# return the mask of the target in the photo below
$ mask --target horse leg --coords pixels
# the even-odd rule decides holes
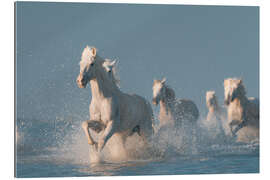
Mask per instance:
[[[236,134],[239,130],[245,126],[246,126],[246,121],[242,121],[241,123],[237,125],[235,129],[234,129],[232,133],[233,133],[234,136],[236,136]]]
[[[103,132],[100,138],[99,139],[97,147],[98,151],[100,152],[103,148],[108,140],[114,133],[115,129],[115,125],[114,120],[110,120],[106,125],[106,127]]]
[[[108,141],[108,146],[105,148],[109,150],[109,157],[114,161],[119,161],[126,160],[128,156],[127,149],[126,151],[125,144],[125,137],[126,135],[122,133],[114,133],[110,139]]]
[[[237,136],[236,135],[235,132],[236,134],[235,129],[233,129],[233,127],[240,124],[238,120],[232,120],[229,124],[230,130],[233,137]]]
[[[86,136],[88,140],[88,144],[92,145],[96,144],[96,143],[91,136],[89,130],[89,122],[92,120],[87,120],[83,122],[82,125],[82,129],[83,129]]]
[[[154,133],[152,126],[153,125],[145,127],[142,125],[137,126],[140,128],[137,129],[136,127],[136,130],[139,130],[138,135],[140,135],[140,138],[141,136],[143,140],[146,145],[150,144],[149,143],[149,141]]]

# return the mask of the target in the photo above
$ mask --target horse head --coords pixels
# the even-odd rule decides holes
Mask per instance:
[[[76,81],[79,88],[85,88],[88,82],[96,77],[96,72],[98,68],[99,65],[100,67],[99,62],[97,56],[97,52],[96,48],[93,47],[91,48],[88,46],[85,47],[82,53],[80,64],[79,62],[80,68],[80,72],[77,78],[77,81]]]
[[[208,108],[217,106],[217,99],[215,93],[215,91],[207,91],[206,94],[206,104]]]
[[[164,100],[166,96],[166,84],[165,86],[166,79],[164,78],[161,80],[154,80],[152,90],[153,88],[153,97],[152,102],[154,105],[158,105],[158,104],[160,100]]]
[[[241,79],[233,78],[229,78],[224,80],[224,102],[227,106],[228,105],[235,99],[240,97],[241,96],[245,95],[245,91],[242,80]]]

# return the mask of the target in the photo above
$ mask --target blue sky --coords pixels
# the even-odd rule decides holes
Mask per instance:
[[[73,117],[81,121],[88,118],[88,107],[91,97],[90,88],[79,89],[75,82],[79,69],[78,65],[83,48],[88,45],[97,47],[100,57],[118,59],[122,91],[141,95],[150,101],[152,97],[152,84],[154,78],[159,79],[166,77],[169,85],[174,89],[178,98],[188,98],[193,100],[198,106],[203,116],[206,110],[205,103],[205,94],[207,90],[215,90],[219,99],[219,104],[223,103],[223,80],[228,77],[242,77],[249,96],[259,97],[259,7],[221,6],[154,5],[149,5],[70,3],[44,3],[20,2],[16,4],[17,45],[16,49],[17,61],[17,109],[19,118],[33,118],[41,120],[54,119],[58,117]]]

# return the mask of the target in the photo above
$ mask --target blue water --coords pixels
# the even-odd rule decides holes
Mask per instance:
[[[89,161],[89,156],[88,145],[80,127],[79,123],[74,125],[63,123],[65,121],[51,121],[51,124],[34,120],[18,120],[18,133],[19,137],[17,141],[17,154],[16,177],[58,177],[85,176],[142,175],[159,175],[204,174],[231,173],[259,173],[259,145],[255,143],[244,144],[231,141],[227,142],[215,142],[211,143],[204,141],[206,137],[204,133],[208,131],[199,130],[203,133],[197,135],[200,139],[187,145],[189,149],[185,151],[180,147],[185,146],[181,143],[176,151],[175,147],[173,152],[166,151],[164,156],[157,158],[130,160],[121,163],[103,162],[93,166]]]
[[[32,160],[20,159],[18,163],[17,172],[18,177],[57,177],[82,176],[115,175],[162,175],[201,174],[234,173],[259,173],[259,158],[258,154],[250,154],[248,155],[241,155],[219,156],[212,156],[204,157],[202,156],[186,158],[180,157],[176,157],[160,161],[146,162],[135,161],[131,162],[123,163],[104,163],[92,168],[86,165],[81,165],[61,163],[54,163],[49,161],[46,157],[42,158],[34,159],[36,157],[27,157],[29,158],[33,158]]]

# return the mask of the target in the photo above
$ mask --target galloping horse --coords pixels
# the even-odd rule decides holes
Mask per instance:
[[[77,78],[77,83],[80,88],[85,88],[88,82],[90,82],[92,96],[92,100],[90,106],[90,119],[82,123],[82,127],[86,135],[89,144],[95,146],[98,152],[100,152],[112,136],[116,134],[122,138],[122,145],[125,140],[125,138],[136,131],[146,141],[153,133],[152,125],[153,113],[150,105],[143,97],[136,95],[131,95],[121,92],[115,83],[110,78],[102,64],[106,61],[98,56],[96,48],[91,48],[87,46],[83,51],[80,63],[80,72]],[[99,133],[98,143],[94,141],[89,132],[89,128]]]
[[[156,105],[160,104],[160,114],[159,112],[160,127],[169,125],[170,126],[175,126],[173,127],[181,126],[184,120],[192,123],[196,122],[199,116],[199,112],[197,106],[191,100],[185,99],[176,99],[175,96],[174,90],[165,84],[166,79],[165,78],[162,80],[154,80],[153,87],[153,104]]]
[[[221,108],[218,104],[217,98],[215,94],[215,91],[207,91],[206,94],[206,104],[209,111],[207,117],[207,121],[211,121],[212,119],[221,120],[221,117],[222,113]]]
[[[218,101],[216,96],[215,91],[207,91],[206,94],[206,103],[208,110],[206,121],[207,126],[211,132],[211,136],[214,138],[215,138],[219,135],[224,136],[221,138],[224,138],[225,134],[230,134],[226,132],[228,132],[228,130],[225,120],[226,122],[225,112],[224,112],[222,107],[219,106]]]
[[[224,84],[225,104],[227,105],[228,123],[230,127],[232,135],[237,137],[238,141],[248,141],[251,137],[255,138],[259,137],[259,104],[257,99],[253,98],[247,98],[245,88],[241,79],[232,78],[224,79]]]

